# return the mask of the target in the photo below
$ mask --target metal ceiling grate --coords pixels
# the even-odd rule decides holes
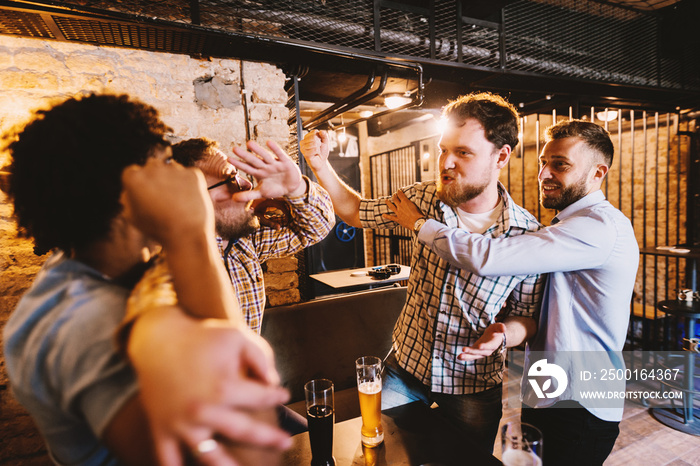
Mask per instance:
[[[432,46],[430,29],[431,25],[431,11],[427,9],[419,9],[415,10],[379,7],[380,29],[380,50],[398,55],[405,55],[414,57],[431,58],[431,50]]]
[[[437,0],[435,4],[436,48],[436,58],[452,62],[456,62],[480,67],[493,68],[499,68],[500,55],[499,51],[500,43],[500,25],[471,19],[466,17],[459,17],[459,6],[455,0]]]
[[[145,25],[116,23],[57,16],[54,20],[59,29],[67,40],[85,42],[124,47],[131,47],[156,51],[162,51],[188,54],[201,52],[206,42],[206,37],[202,35],[162,29]]]
[[[55,37],[45,22],[39,14],[10,10],[0,10],[0,30],[2,33],[48,39],[54,39]]]
[[[287,38],[332,45],[368,50],[374,49],[372,1],[343,0],[307,1],[281,0],[283,1],[258,1],[200,2],[201,25],[235,32],[274,37]]]
[[[560,0],[552,4],[522,1],[508,5],[505,9],[506,65],[509,69],[611,82],[648,86],[658,86],[657,62],[658,25],[655,17],[608,5],[572,0]]]
[[[169,52],[233,57],[237,52],[231,36],[280,40],[297,45],[320,45],[346,52],[365,52],[391,58],[412,59],[420,63],[458,63],[479,69],[576,79],[622,85],[700,91],[700,61],[692,44],[670,43],[666,29],[673,28],[673,19],[663,23],[662,16],[596,1],[570,0],[518,0],[507,4],[503,11],[503,24],[460,16],[462,0],[428,0],[421,2],[403,2],[379,0],[204,0],[197,1],[92,0],[85,6],[85,0],[67,0],[52,12],[20,12],[18,8],[0,10],[0,33],[68,40]],[[45,1],[46,11],[50,11],[54,2]]]

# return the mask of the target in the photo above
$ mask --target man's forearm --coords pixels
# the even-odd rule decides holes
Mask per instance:
[[[233,293],[233,289],[221,263],[221,257],[213,240],[213,232],[208,236],[205,230],[201,235],[190,235],[176,238],[164,245],[167,263],[170,270],[179,305],[193,316],[203,318],[217,318],[226,319],[236,324],[243,324],[237,299]]]
[[[505,318],[503,322],[506,328],[506,345],[510,348],[518,346],[531,339],[535,334],[537,330],[537,322],[535,319],[528,317],[510,316]]]
[[[320,184],[329,194],[331,198],[335,212],[339,217],[349,225],[356,227],[361,227],[359,211],[361,196],[341,180],[329,163],[326,163],[323,168],[315,171],[314,172]]]

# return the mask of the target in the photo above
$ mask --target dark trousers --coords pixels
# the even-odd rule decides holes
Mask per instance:
[[[382,409],[387,409],[415,401],[421,401],[430,407],[434,401],[439,407],[440,413],[455,427],[459,429],[466,435],[483,445],[487,451],[492,452],[502,413],[502,384],[480,392],[462,395],[445,394],[432,391],[419,380],[399,366],[392,351],[384,360],[384,370],[382,384]]]
[[[593,415],[575,401],[561,401],[551,407],[536,409],[523,406],[521,420],[538,428],[543,433],[543,442],[544,466],[601,466],[612,450],[619,433],[619,422],[611,422],[602,420]]]

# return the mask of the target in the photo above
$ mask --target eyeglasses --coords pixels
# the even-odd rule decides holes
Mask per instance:
[[[211,190],[218,187],[223,185],[228,184],[237,191],[243,191],[238,180],[237,173],[235,173],[227,179],[220,181],[208,187],[207,186],[207,190]]]

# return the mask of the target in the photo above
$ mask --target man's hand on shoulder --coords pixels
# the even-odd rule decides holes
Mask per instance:
[[[405,194],[402,190],[398,190],[386,203],[387,206],[394,214],[384,214],[383,217],[389,220],[393,221],[410,230],[413,231],[415,223],[418,219],[426,217],[418,208]]]

